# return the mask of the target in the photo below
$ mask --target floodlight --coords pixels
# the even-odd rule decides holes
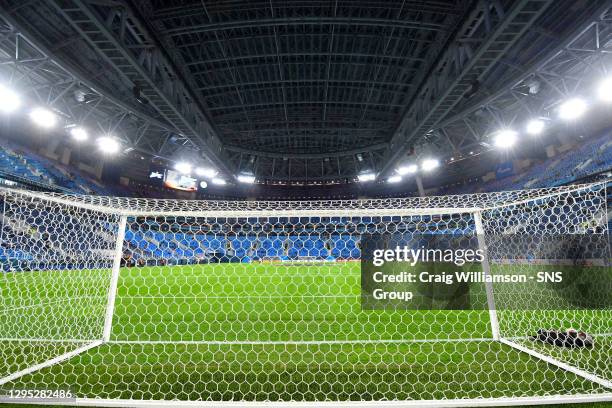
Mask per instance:
[[[190,163],[186,162],[177,162],[174,167],[177,171],[183,174],[188,174],[190,173],[192,169],[192,165]]]
[[[606,102],[612,102],[612,78],[608,78],[600,82],[597,93],[600,100]]]
[[[402,177],[398,175],[396,175],[388,178],[387,181],[389,183],[398,183],[402,181]]]
[[[0,85],[0,111],[5,113],[9,113],[15,111],[21,105],[21,101],[19,97],[15,92],[10,89]]]
[[[255,182],[255,178],[253,175],[243,174],[242,174],[237,176],[237,180],[242,183],[251,184],[252,184]]]
[[[219,185],[225,185],[228,183],[223,179],[218,178],[214,178],[211,180],[212,184]]]
[[[84,128],[80,127],[75,127],[70,130],[70,134],[71,134],[73,139],[77,141],[83,141],[87,139],[88,137],[87,131]]]
[[[56,125],[57,120],[57,116],[51,111],[45,108],[40,107],[33,109],[30,113],[30,117],[33,122],[38,126],[45,128],[51,128]]]
[[[544,121],[543,121],[539,119],[533,119],[528,122],[528,123],[526,127],[526,130],[528,134],[533,135],[537,135],[543,132],[545,125]]]
[[[560,106],[559,111],[559,117],[564,120],[575,120],[581,117],[585,113],[587,109],[587,105],[585,101],[579,98],[573,98],[566,101]]]
[[[435,159],[426,159],[422,161],[421,165],[421,169],[424,171],[430,171],[438,167],[439,165],[439,161]]]
[[[494,143],[496,147],[504,149],[511,147],[516,143],[518,134],[517,132],[509,129],[505,129],[498,132],[494,139]]]
[[[362,173],[357,176],[359,182],[363,182],[372,181],[376,179],[376,175],[373,173]]]
[[[100,150],[105,153],[112,154],[116,153],[120,150],[120,145],[117,140],[110,136],[102,136],[97,139],[97,143]]]
[[[418,170],[418,166],[414,164],[406,166],[404,166],[397,168],[396,171],[399,175],[413,174],[417,172]]]
[[[201,177],[211,178],[215,177],[218,173],[218,171],[214,169],[210,168],[198,167],[195,170],[196,175],[200,176]]]

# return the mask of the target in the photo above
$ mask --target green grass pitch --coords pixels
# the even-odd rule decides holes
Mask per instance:
[[[0,389],[71,389],[78,397],[141,399],[217,400],[337,400],[422,399],[508,397],[607,392],[600,386],[491,339],[488,311],[363,311],[360,304],[360,265],[356,263],[337,263],[314,266],[289,266],[274,264],[218,264],[121,269],[110,343],[104,344],[63,362],[3,385]],[[44,361],[102,337],[110,270],[5,273],[0,276],[0,337],[11,340],[0,341],[0,378],[31,365]],[[597,334],[610,325],[610,312],[543,312],[513,311],[499,317],[504,330],[522,338],[543,321],[553,327],[577,327]],[[611,337],[596,336],[596,349],[558,349],[533,344],[529,346],[603,376],[609,376]]]

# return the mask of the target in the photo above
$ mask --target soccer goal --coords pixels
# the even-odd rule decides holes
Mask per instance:
[[[0,189],[0,296],[0,402],[29,399],[64,404],[122,406],[260,405],[341,406],[349,405],[468,406],[612,400],[612,311],[605,295],[611,293],[610,257],[589,255],[608,238],[607,194],[604,183],[546,189],[435,197],[341,201],[278,202],[187,201],[78,196]],[[554,264],[560,270],[582,270],[582,277],[598,276],[597,285],[590,278],[577,284],[578,292],[560,292],[547,285],[511,285],[485,280],[480,288],[485,307],[420,309],[368,308],[362,305],[362,240],[375,235],[441,242],[443,236],[475,238],[477,248],[485,254],[481,267],[485,278],[507,273],[530,275],[543,264]],[[537,330],[563,330],[571,328],[584,332],[593,340],[589,347],[567,347],[537,340]]]

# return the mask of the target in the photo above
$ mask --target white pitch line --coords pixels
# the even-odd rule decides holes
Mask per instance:
[[[58,339],[36,338],[31,338],[23,337],[21,338],[0,338],[0,342],[6,342],[39,343],[89,343],[96,340],[89,339],[85,340],[86,339]]]
[[[90,339],[59,339],[37,338],[0,338],[0,342],[30,342],[53,343],[87,343],[93,341]],[[488,341],[493,339],[491,338],[469,338],[465,339],[431,339],[425,340],[432,342],[467,341]],[[423,339],[403,340],[395,340],[363,340],[370,342],[421,342]],[[108,343],[120,343],[132,344],[139,343],[148,344],[152,341],[142,341],[120,340],[118,341],[111,341]],[[506,337],[507,340],[528,340],[530,336],[516,336],[514,337]],[[592,335],[596,338],[601,337],[612,337],[612,333],[598,333]],[[179,341],[175,342],[171,341],[162,341],[166,344],[174,343],[185,344],[185,341]],[[207,344],[207,341],[192,341],[191,344]],[[348,341],[334,340],[334,342],[346,342]],[[233,344],[222,341],[218,343],[229,344]],[[361,340],[351,340],[358,342],[364,342]],[[278,343],[287,343],[285,342],[279,341]]]
[[[338,298],[352,298],[361,297],[359,293],[354,295],[246,295],[242,296],[238,295],[234,296],[121,296],[116,299],[120,302],[127,299],[139,299],[143,300],[156,299],[200,299],[204,300],[209,299],[226,299],[230,300],[239,299],[275,299],[298,298],[327,298],[331,299]]]
[[[115,344],[170,345],[174,344],[181,345],[315,345],[338,344],[375,344],[379,343],[383,344],[391,343],[391,344],[414,343],[432,343],[439,342],[446,343],[469,342],[494,342],[492,338],[462,338],[458,339],[372,339],[350,340],[323,340],[285,341],[281,340],[277,341],[196,341],[181,340],[177,341],[167,340],[149,340],[145,341],[133,340],[111,340],[106,344]]]

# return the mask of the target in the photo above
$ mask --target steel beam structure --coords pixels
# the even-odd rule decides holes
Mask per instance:
[[[539,55],[531,64],[514,68],[514,77],[496,88],[488,87],[481,97],[476,96],[437,124],[419,143],[426,151],[425,146],[436,145],[437,151],[447,157],[458,159],[468,157],[472,154],[492,149],[491,139],[499,129],[510,128],[525,134],[525,127],[529,120],[538,119],[545,121],[548,133],[564,125],[557,118],[556,108],[567,98],[584,96],[592,99],[598,81],[609,75],[612,64],[612,10],[609,4],[600,4],[595,13],[573,28],[572,32],[544,55]]]
[[[266,175],[265,181],[280,181],[289,183],[303,181],[316,181],[334,183],[342,183],[353,182],[358,174],[365,172],[370,172],[377,162],[381,160],[385,152],[386,144],[379,144],[366,151],[359,149],[345,151],[335,154],[328,154],[310,155],[307,159],[301,154],[288,154],[280,156],[276,153],[258,152],[255,156],[252,150],[236,147],[229,147],[230,154],[235,162],[239,162],[239,172],[250,173],[261,175]]]
[[[544,13],[551,10],[552,2],[545,0],[523,0],[509,3],[509,8],[496,7],[494,2],[481,1],[471,18],[466,20],[453,45],[449,47],[435,69],[431,71],[415,94],[391,140],[387,154],[380,170],[382,176],[391,174],[400,161],[405,160],[407,151],[414,151],[417,145],[425,146],[434,143],[439,147],[445,145],[455,151],[461,146],[471,149],[474,144],[480,144],[497,129],[515,121],[501,118],[508,105],[493,107],[486,104],[491,95],[502,95],[511,87],[516,86],[516,78],[534,75],[537,62],[523,67],[510,59],[518,53],[512,48],[521,43],[523,48],[518,50],[535,61],[557,54],[557,47],[550,46],[560,41],[559,37],[538,29],[535,23],[546,17]],[[574,16],[573,23],[584,22],[591,23],[598,20],[601,14],[611,6],[608,1],[595,1],[590,3],[588,8]],[[571,42],[581,33],[577,32],[564,33]],[[532,50],[533,45],[548,41],[548,46],[542,45],[540,50]],[[518,95],[514,94],[510,101],[516,104]],[[475,111],[480,115],[477,119],[472,115]],[[525,105],[519,96],[518,105]],[[549,98],[544,103],[551,103]],[[533,39],[530,43],[525,40]]]
[[[41,12],[47,10],[65,27],[67,32],[79,39],[79,46],[86,45],[108,70],[112,70],[118,83],[115,87],[132,91],[132,99],[136,98],[154,115],[162,119],[178,137],[188,139],[204,158],[225,173],[232,174],[233,170],[223,155],[222,144],[199,102],[193,95],[190,86],[175,67],[174,63],[158,45],[151,33],[141,24],[139,19],[126,4],[115,2],[106,3],[71,0],[69,1],[33,1],[26,5],[12,9],[8,7],[3,10],[22,28],[29,23],[40,22],[35,29],[40,30],[45,28],[43,20],[48,24],[52,22],[49,16],[40,16]],[[26,17],[37,13],[37,19],[32,20]],[[82,62],[76,57],[71,57],[75,64]],[[45,41],[39,37],[33,41]]]
[[[259,1],[229,5],[203,2],[182,3],[142,0],[137,2],[147,21],[167,44],[180,54],[223,138],[227,150],[239,155],[234,162],[242,172],[245,168],[244,149],[251,149],[249,171],[254,171],[260,179],[279,178],[279,163],[285,163],[293,178],[300,180],[322,177],[354,177],[358,171],[374,171],[379,165],[380,152],[405,105],[415,74],[431,65],[469,10],[473,0],[439,1],[417,5],[410,1],[390,1],[383,7],[362,1],[299,2]],[[355,163],[354,151],[369,159]],[[325,171],[331,162],[344,170]],[[326,154],[328,161],[319,163]]]
[[[125,149],[134,149],[148,155],[161,157],[172,154],[175,149],[182,148],[197,149],[190,141],[173,133],[170,125],[160,120],[120,95],[95,83],[70,62],[64,61],[46,47],[31,41],[31,32],[21,29],[6,13],[1,16],[0,33],[0,71],[5,81],[30,103],[46,106],[54,110],[60,117],[61,124],[65,126],[79,125],[87,127],[91,133],[102,134],[112,134],[121,141]]]
[[[551,6],[553,0],[523,0],[511,2],[505,10],[500,3],[481,0],[459,30],[452,45],[448,47],[435,67],[424,74],[422,85],[412,94],[411,101],[401,121],[390,142],[388,154],[380,172],[384,176],[391,173],[398,162],[412,146],[416,138],[423,137],[459,103],[471,89],[476,87],[510,50],[535,23],[540,15]]]
[[[128,147],[160,157],[174,157],[180,152],[193,152],[228,176],[250,171],[261,181],[353,181],[359,172],[372,171],[386,178],[401,161],[426,153],[458,158],[490,148],[490,135],[501,126],[517,126],[531,116],[551,117],[557,102],[583,88],[609,66],[610,28],[607,0],[594,0],[578,4],[572,0],[440,0],[430,1],[390,0],[384,4],[362,0],[301,1],[259,0],[232,2],[203,2],[199,0],[5,0],[0,3],[0,12],[6,23],[0,33],[0,71],[15,78],[30,98],[60,111],[66,123],[92,122],[102,132],[116,132]],[[76,89],[88,96],[80,102],[73,97]]]

